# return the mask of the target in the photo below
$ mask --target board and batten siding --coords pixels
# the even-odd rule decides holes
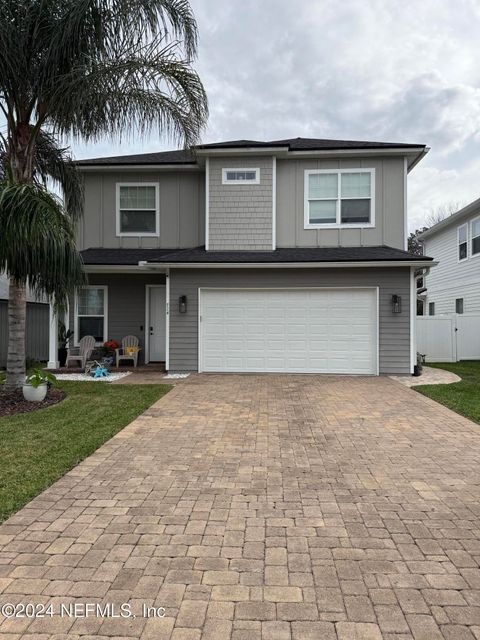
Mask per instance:
[[[170,273],[170,371],[198,371],[198,289],[202,287],[235,288],[344,287],[379,287],[379,351],[380,373],[410,373],[410,268],[366,269],[303,269],[172,269]],[[391,294],[399,294],[402,298],[402,314],[392,314]],[[188,301],[187,314],[179,314],[177,301],[182,295],[186,295]]]
[[[145,305],[146,285],[165,285],[165,274],[90,274],[88,278],[88,285],[108,286],[108,339],[113,339],[120,343],[123,337],[127,335],[134,335],[139,338],[141,351],[139,357],[139,362],[144,362],[145,350]],[[74,301],[70,303],[70,328],[74,330]]]
[[[209,159],[209,199],[208,224],[209,250],[271,250],[273,229],[273,194],[272,190],[273,178],[273,157],[251,157],[217,157]],[[228,168],[260,168],[260,184],[222,184],[222,170]]]
[[[276,166],[276,247],[326,247],[349,246],[372,246],[385,245],[401,249],[405,249],[405,166],[403,158],[367,158],[311,159],[278,159]],[[306,170],[350,169],[375,169],[375,224],[374,228],[304,229],[304,190]]]
[[[47,304],[35,303],[27,303],[26,322],[26,355],[28,359],[43,362],[48,360],[49,344],[49,307]],[[8,340],[8,302],[5,300],[0,300],[0,366],[5,367],[7,362]]]
[[[425,279],[425,284],[427,288],[425,313],[428,314],[428,303],[435,302],[435,315],[451,313],[455,313],[455,298],[464,298],[464,313],[480,313],[480,255],[471,256],[471,233],[470,224],[472,220],[480,216],[480,211],[477,212],[425,239],[424,244],[424,253],[438,261],[438,265],[432,267]],[[468,260],[458,262],[458,241],[457,230],[463,223],[468,223],[469,227],[468,244]]]
[[[84,172],[84,214],[78,225],[77,234],[77,245],[80,250],[98,247],[113,248],[189,248],[203,245],[205,240],[205,174],[201,171],[186,170],[182,171],[151,171],[130,173],[126,172]],[[159,200],[160,220],[158,237],[116,237],[116,184],[129,183],[155,182],[159,184]]]

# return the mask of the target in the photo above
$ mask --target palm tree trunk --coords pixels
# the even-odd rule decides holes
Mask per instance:
[[[11,280],[9,287],[8,322],[9,337],[8,344],[7,367],[7,373],[5,385],[5,391],[10,391],[20,387],[23,383],[25,379],[25,359],[26,361],[25,346],[26,308],[26,287]]]
[[[8,328],[9,332],[5,392],[21,387],[25,380],[26,344],[25,334],[26,324],[26,288],[25,284],[10,279],[9,290],[8,317]],[[32,153],[28,154],[29,142],[29,126],[22,121],[18,125],[12,136],[10,151],[10,160],[13,179],[17,182],[29,182],[33,181],[32,158]]]

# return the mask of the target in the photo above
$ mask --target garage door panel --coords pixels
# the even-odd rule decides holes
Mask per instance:
[[[352,290],[338,289],[298,289],[294,290],[207,290],[201,292],[201,311],[202,321],[200,326],[201,354],[200,369],[205,371],[283,372],[354,373],[370,374],[377,372],[377,307],[375,289]]]

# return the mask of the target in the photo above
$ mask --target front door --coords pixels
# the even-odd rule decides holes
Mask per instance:
[[[147,329],[149,332],[149,361],[158,362],[164,362],[166,354],[166,290],[165,286],[153,286],[149,288],[149,325]]]

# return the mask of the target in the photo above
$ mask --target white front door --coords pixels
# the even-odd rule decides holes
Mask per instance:
[[[165,286],[153,286],[149,288],[149,321],[147,329],[149,337],[149,361],[158,362],[164,362],[166,354],[166,290]]]
[[[272,372],[377,374],[377,294],[375,289],[332,289],[201,290],[200,367],[205,372]]]

